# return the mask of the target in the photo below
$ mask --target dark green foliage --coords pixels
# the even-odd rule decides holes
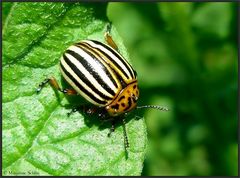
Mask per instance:
[[[140,92],[140,104],[154,104],[168,106],[172,111],[165,113],[160,113],[153,110],[147,110],[144,114],[147,124],[149,144],[149,148],[146,158],[142,175],[170,175],[205,176],[209,175],[218,176],[236,176],[238,172],[238,148],[237,95],[238,90],[237,81],[238,72],[237,43],[237,3],[220,3],[216,2],[208,3],[162,3],[111,3],[108,9],[108,14],[122,36],[130,55],[132,62],[138,73]]]

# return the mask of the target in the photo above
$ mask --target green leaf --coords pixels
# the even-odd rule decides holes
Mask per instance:
[[[225,38],[229,35],[232,15],[232,8],[231,10],[232,3],[226,2],[220,2],[216,3],[213,2],[204,4],[197,9],[193,15],[192,22],[193,26],[201,33],[204,35],[213,35],[210,37],[216,37],[221,39]]]
[[[4,26],[6,19],[10,11],[13,4],[14,3],[8,2],[4,2],[6,3],[2,3],[2,26]]]
[[[39,83],[45,78],[54,75],[58,81],[61,81],[61,77],[58,67],[60,57],[64,50],[70,45],[82,39],[93,39],[105,42],[103,35],[107,24],[106,9],[106,4],[102,3],[97,4],[89,3],[58,3],[40,2],[36,3],[28,2],[26,3],[12,3],[11,9],[7,14],[3,30],[3,57],[2,61],[3,69],[3,112],[2,151],[3,175],[68,175],[72,176],[81,175],[140,175],[142,170],[146,146],[146,127],[143,119],[137,120],[129,117],[126,126],[130,144],[128,151],[128,157],[126,160],[126,153],[124,148],[123,133],[123,129],[120,123],[111,137],[106,137],[109,130],[107,124],[102,130],[99,126],[98,118],[86,118],[80,113],[75,113],[67,118],[67,114],[70,110],[67,106],[74,104],[81,104],[82,99],[73,97],[69,98],[60,93],[54,92],[50,86],[45,87],[38,96],[35,90]],[[113,26],[111,33],[117,43],[122,54],[128,59],[128,55],[120,37]],[[60,85],[67,85],[63,80]]]

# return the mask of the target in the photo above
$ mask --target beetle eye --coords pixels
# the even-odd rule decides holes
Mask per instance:
[[[138,97],[134,96],[132,96],[133,101],[136,103],[138,99]]]

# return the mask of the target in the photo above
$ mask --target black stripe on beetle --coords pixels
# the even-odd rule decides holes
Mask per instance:
[[[71,55],[79,61],[86,69],[98,82],[105,90],[113,96],[115,95],[115,93],[103,80],[99,75],[99,73],[93,69],[91,65],[89,65],[88,61],[81,56],[77,53],[73,51],[69,50],[68,50],[65,52]],[[112,82],[112,76],[110,74],[101,63],[93,55],[88,53],[92,58],[97,65],[98,65],[106,72],[107,76],[111,76],[110,78]],[[87,84],[92,86],[91,87],[91,88],[95,88],[94,87],[89,80],[85,77],[84,77]],[[112,99],[108,97],[104,99]],[[75,66],[76,71],[80,71],[76,68]],[[94,91],[96,91],[95,89]]]
[[[120,56],[109,47],[108,46],[103,44],[104,43],[97,42],[99,41],[89,40],[92,42],[107,49],[108,52],[116,57],[119,61],[120,62],[122,63],[128,72],[129,72],[130,76],[126,73],[126,72],[116,61],[111,58],[109,54],[108,54],[104,51],[98,48],[95,48],[96,50],[100,52],[109,60],[115,65],[117,69],[121,71],[127,79],[135,78],[132,74],[132,69],[130,69],[126,62],[127,61],[123,62],[124,61],[121,56]],[[93,45],[92,48],[94,48]],[[122,77],[121,74],[120,77]]]
[[[111,99],[111,98],[105,95],[98,90],[88,79],[77,67],[73,64],[69,58],[68,59],[64,53],[63,57],[65,61],[69,66],[82,81],[87,84],[87,87],[88,85],[91,89],[92,90],[102,98],[106,100]]]
[[[128,62],[114,50],[108,46],[100,42],[93,40],[89,40],[97,44],[102,46],[107,49],[113,54],[124,64],[125,64],[125,65],[129,72],[132,78],[136,78],[134,75],[133,69],[132,68]]]
[[[65,68],[62,64],[63,63],[60,63],[62,71],[64,72],[67,77],[69,77],[69,78],[79,89],[80,90],[85,93],[94,101],[101,104],[106,104],[106,101],[104,101],[100,100],[93,95],[87,90],[77,81],[76,80]]]
[[[87,54],[91,53],[91,55],[94,59],[98,60],[102,63],[105,63],[105,65],[108,65],[100,55],[94,50],[85,43],[78,43],[77,46],[81,48],[82,50],[86,50],[84,49],[85,48],[89,50],[85,52],[89,53]],[[102,64],[103,66],[103,68],[107,75],[113,83],[116,88],[118,88],[119,87],[113,77],[110,73],[108,69]],[[99,78],[101,81],[100,77]],[[107,86],[109,87],[108,84]],[[85,47],[83,48],[81,47]]]

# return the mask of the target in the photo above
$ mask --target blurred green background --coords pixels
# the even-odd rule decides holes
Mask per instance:
[[[220,176],[238,176],[238,107],[237,103],[238,89],[237,22],[237,3],[201,2],[184,2],[164,3],[108,3],[108,17],[117,28],[124,41],[130,55],[132,64],[138,73],[140,92],[140,105],[152,104],[166,106],[172,111],[166,112],[161,112],[154,110],[146,110],[138,114],[144,116],[148,130],[149,145],[142,175],[184,175],[205,176],[209,175]]]

